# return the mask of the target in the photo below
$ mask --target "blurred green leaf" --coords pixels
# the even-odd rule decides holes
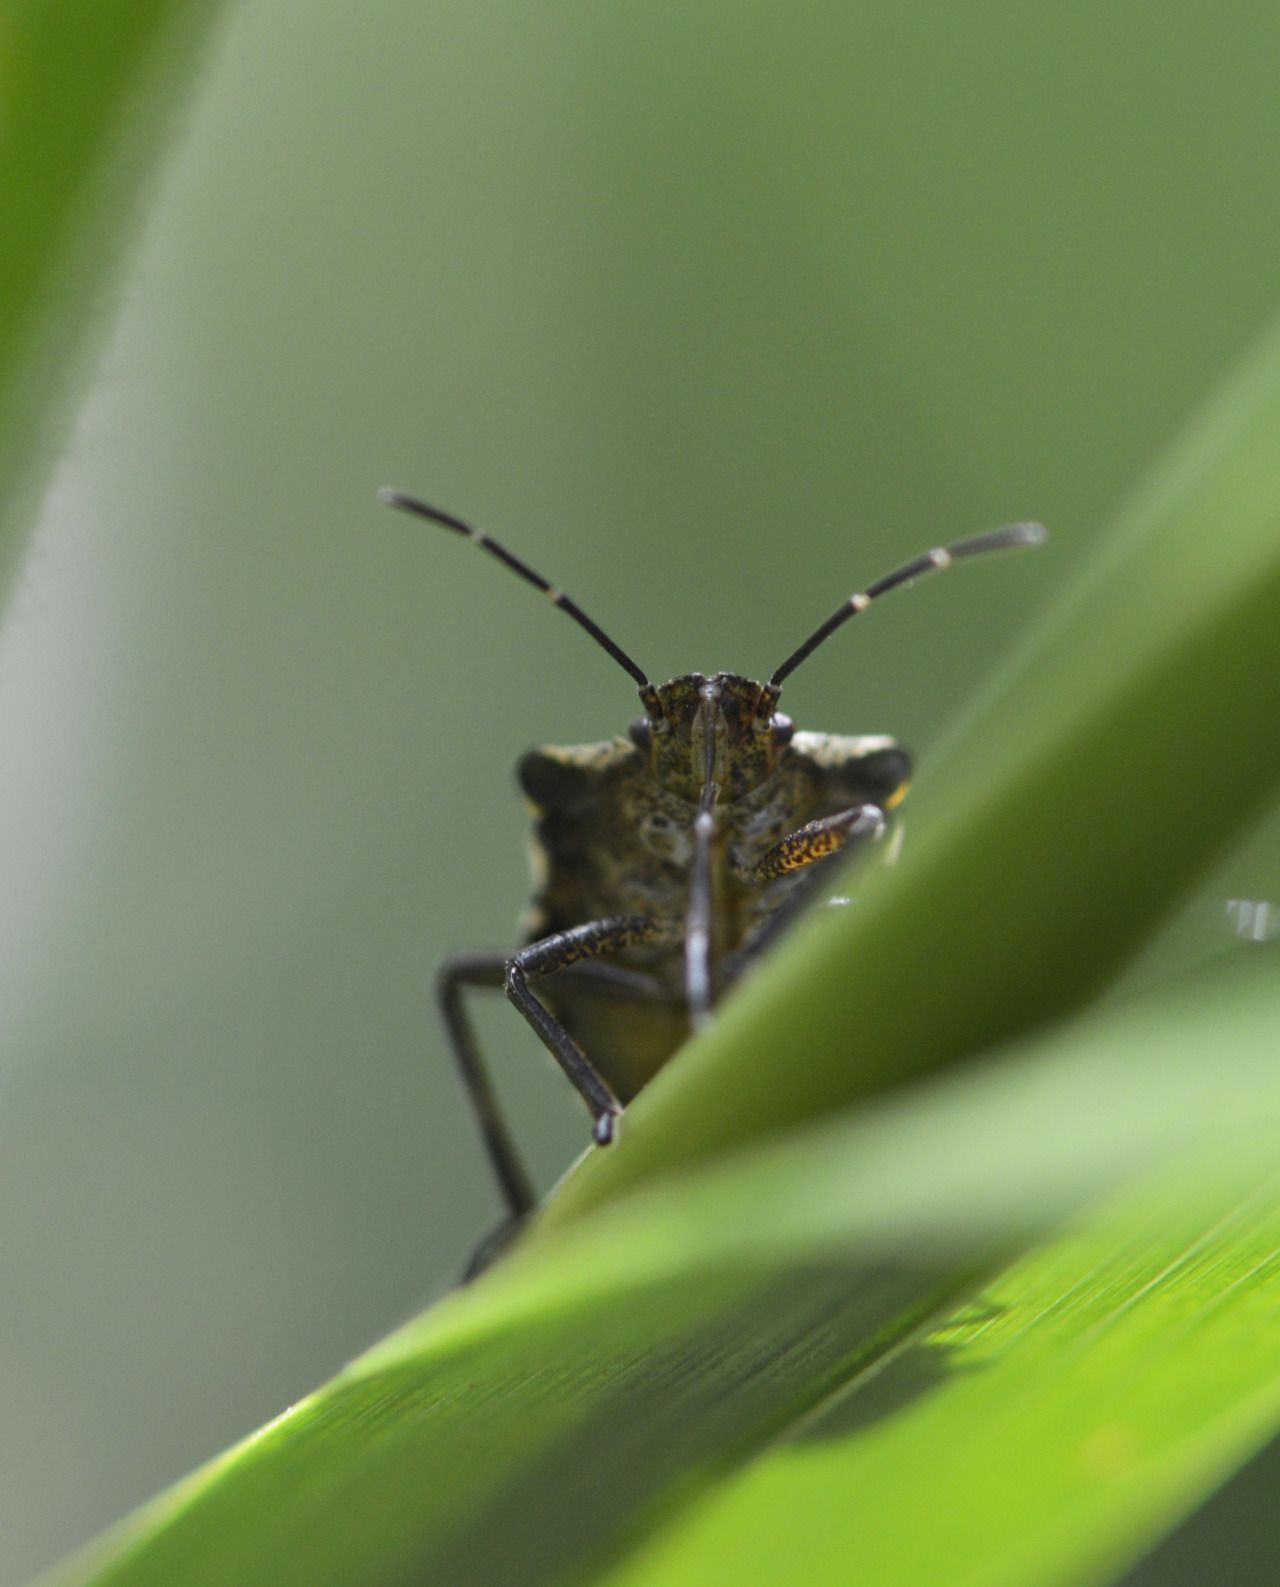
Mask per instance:
[[[1112,537],[1007,678],[966,718],[908,806],[911,833],[898,866],[865,876],[856,906],[807,922],[726,1004],[720,1018],[629,1109],[620,1149],[589,1155],[546,1211],[545,1222],[558,1223],[650,1176],[752,1137],[839,1108],[893,1083],[937,1069],[1071,1010],[1101,992],[1227,844],[1258,816],[1280,781],[1280,336],[1273,332],[1176,445],[1117,521]]]
[[[0,21],[0,213],[6,217],[0,272],[0,580],[7,582],[35,495],[45,480],[74,396],[73,378],[92,332],[104,329],[106,291],[119,277],[125,248],[144,216],[138,198],[171,145],[164,136],[190,83],[220,5],[217,0],[73,0],[10,0]]]
[[[1041,1023],[1092,996],[1276,784],[1277,632],[1276,355],[1271,346],[1122,522],[1113,545],[1019,682],[977,714],[912,806],[910,845],[895,878],[868,877],[858,911],[809,930],[726,1011],[722,1024],[635,1109],[623,1149],[594,1159],[551,1215],[544,1238],[471,1295],[452,1301],[162,1502],[122,1539],[101,1580],[140,1581],[494,1579],[552,1580],[620,1550],[844,1388],[862,1437],[828,1429],[804,1473],[834,1549],[850,1479],[867,1489],[861,1524],[882,1524],[886,1563],[901,1553],[902,1461],[964,1462],[990,1420],[1017,1425],[1002,1458],[976,1462],[963,1502],[911,1537],[916,1559],[946,1569],[966,1547],[991,1581],[1086,1568],[1131,1550],[1271,1426],[1273,1387],[1258,1308],[1274,1307],[1270,1195],[1210,1228],[1233,1194],[1217,1182],[1118,1211],[996,1281],[983,1297],[995,1316],[950,1310],[1008,1252],[1127,1176],[1225,1137],[1248,1165],[1259,1131],[1275,1131],[1273,970],[1248,988],[1200,984],[1180,1003],[1093,1025],[994,1077],[975,1073],[850,1127],[840,1124],[617,1207],[563,1234],[554,1225],[650,1175],[816,1115]],[[29,205],[0,336],[0,475],[32,481],[46,463],[61,380],[118,250],[164,85],[203,25],[170,7],[29,8],[5,20],[6,128],[10,213]],[[794,1503],[791,1456],[762,1461],[722,1515],[775,1523]],[[651,1568],[702,1580],[725,1553],[718,1500],[701,1530],[657,1540]],[[1069,1370],[1100,1331],[1096,1381]],[[601,1471],[620,1474],[586,1516],[582,1496]],[[1006,1495],[1015,1491],[1037,1536],[1015,1535]],[[1135,1411],[1114,1438],[1114,1407],[1132,1387]],[[1151,1336],[1173,1341],[1150,1377]]]
[[[876,1581],[1067,1582],[1134,1551],[1268,1433],[1280,1412],[1280,1361],[1268,1322],[1280,1297],[1280,1195],[1271,1158],[1280,1112],[1280,980],[1274,953],[1099,1015],[1057,1035],[849,1119],[653,1188],[518,1257],[387,1340],[334,1381],[150,1507],[61,1582],[140,1587],[154,1583],[545,1583],[590,1579],[654,1534],[654,1550],[623,1572],[627,1581],[841,1579],[832,1563],[857,1557]],[[1120,1191],[1076,1228],[995,1276],[1009,1254],[1067,1216]]]

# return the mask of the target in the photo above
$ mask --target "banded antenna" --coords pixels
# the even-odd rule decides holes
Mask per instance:
[[[566,594],[553,586],[547,580],[485,532],[453,515],[392,488],[384,488],[377,493],[382,502],[440,525],[468,538],[485,550],[527,582],[542,592],[591,636],[635,681],[642,692],[651,691],[650,681],[639,665]]]
[[[1020,546],[1041,544],[1047,539],[1047,530],[1039,523],[1028,522],[1008,525],[945,547],[932,549],[852,595],[793,652],[772,674],[762,694],[761,711],[769,715],[786,678],[844,623],[864,610],[878,597],[927,573],[943,569],[964,558]]]

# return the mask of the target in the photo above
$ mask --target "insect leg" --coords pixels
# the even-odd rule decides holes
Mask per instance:
[[[604,1145],[613,1139],[615,1123],[623,1108],[616,1095],[566,1029],[534,994],[529,982],[598,955],[631,946],[656,943],[678,937],[679,925],[648,916],[617,916],[591,922],[559,932],[523,948],[506,962],[504,986],[508,996],[555,1058],[590,1110],[594,1120],[593,1136],[598,1144]]]
[[[532,1210],[536,1202],[532,1186],[507,1127],[462,1002],[463,987],[503,988],[508,959],[502,954],[455,956],[446,961],[439,971],[436,986],[441,1011],[461,1074],[504,1200],[513,1220],[520,1220]]]
[[[821,868],[818,862],[867,837],[880,837],[886,821],[878,806],[863,805],[810,823],[783,839],[763,856],[751,873],[753,879],[767,880],[808,867],[813,867],[800,886],[765,919],[725,961],[726,980],[733,981],[749,963],[771,946],[792,924],[822,885]]]
[[[878,806],[866,803],[808,823],[782,839],[766,852],[751,870],[752,879],[758,883],[767,882],[823,859],[845,847],[849,843],[868,836],[879,836],[886,827],[885,816]]]

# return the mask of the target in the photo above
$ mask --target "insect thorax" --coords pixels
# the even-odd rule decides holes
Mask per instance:
[[[518,776],[536,811],[533,844],[535,894],[525,925],[530,938],[615,914],[637,914],[682,921],[688,906],[697,801],[657,780],[648,745],[620,738],[596,744],[548,748],[532,752],[521,763]],[[785,743],[774,719],[768,751],[772,764],[765,776],[737,795],[717,802],[717,906],[720,947],[729,952],[789,895],[800,879],[785,876],[763,884],[752,879],[753,866],[783,837],[808,822],[866,801],[888,806],[902,790],[910,764],[892,738],[793,734],[785,723]],[[625,956],[628,963],[671,970],[673,991],[680,983],[680,949],[642,948]],[[745,748],[762,753],[758,734]]]

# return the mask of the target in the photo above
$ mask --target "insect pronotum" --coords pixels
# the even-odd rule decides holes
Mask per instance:
[[[595,1143],[610,1143],[623,1108],[708,1015],[722,992],[781,932],[816,888],[829,857],[880,835],[908,787],[909,754],[891,737],[798,732],[777,707],[783,682],[835,631],[889,591],[968,557],[1044,541],[1042,525],[1020,522],[923,553],[845,599],[762,683],[734,673],[686,674],[656,686],[630,655],[569,597],[486,533],[449,513],[389,488],[382,501],[467,537],[545,595],[591,636],[636,683],[643,712],[626,736],[597,743],[530,750],[517,765],[518,780],[533,806],[536,885],[522,946],[512,952],[451,957],[436,980],[444,1022],[511,1221],[521,1220],[535,1205],[534,1191],[501,1110],[463,1005],[465,987],[502,988],[554,1057],[591,1112]]]

